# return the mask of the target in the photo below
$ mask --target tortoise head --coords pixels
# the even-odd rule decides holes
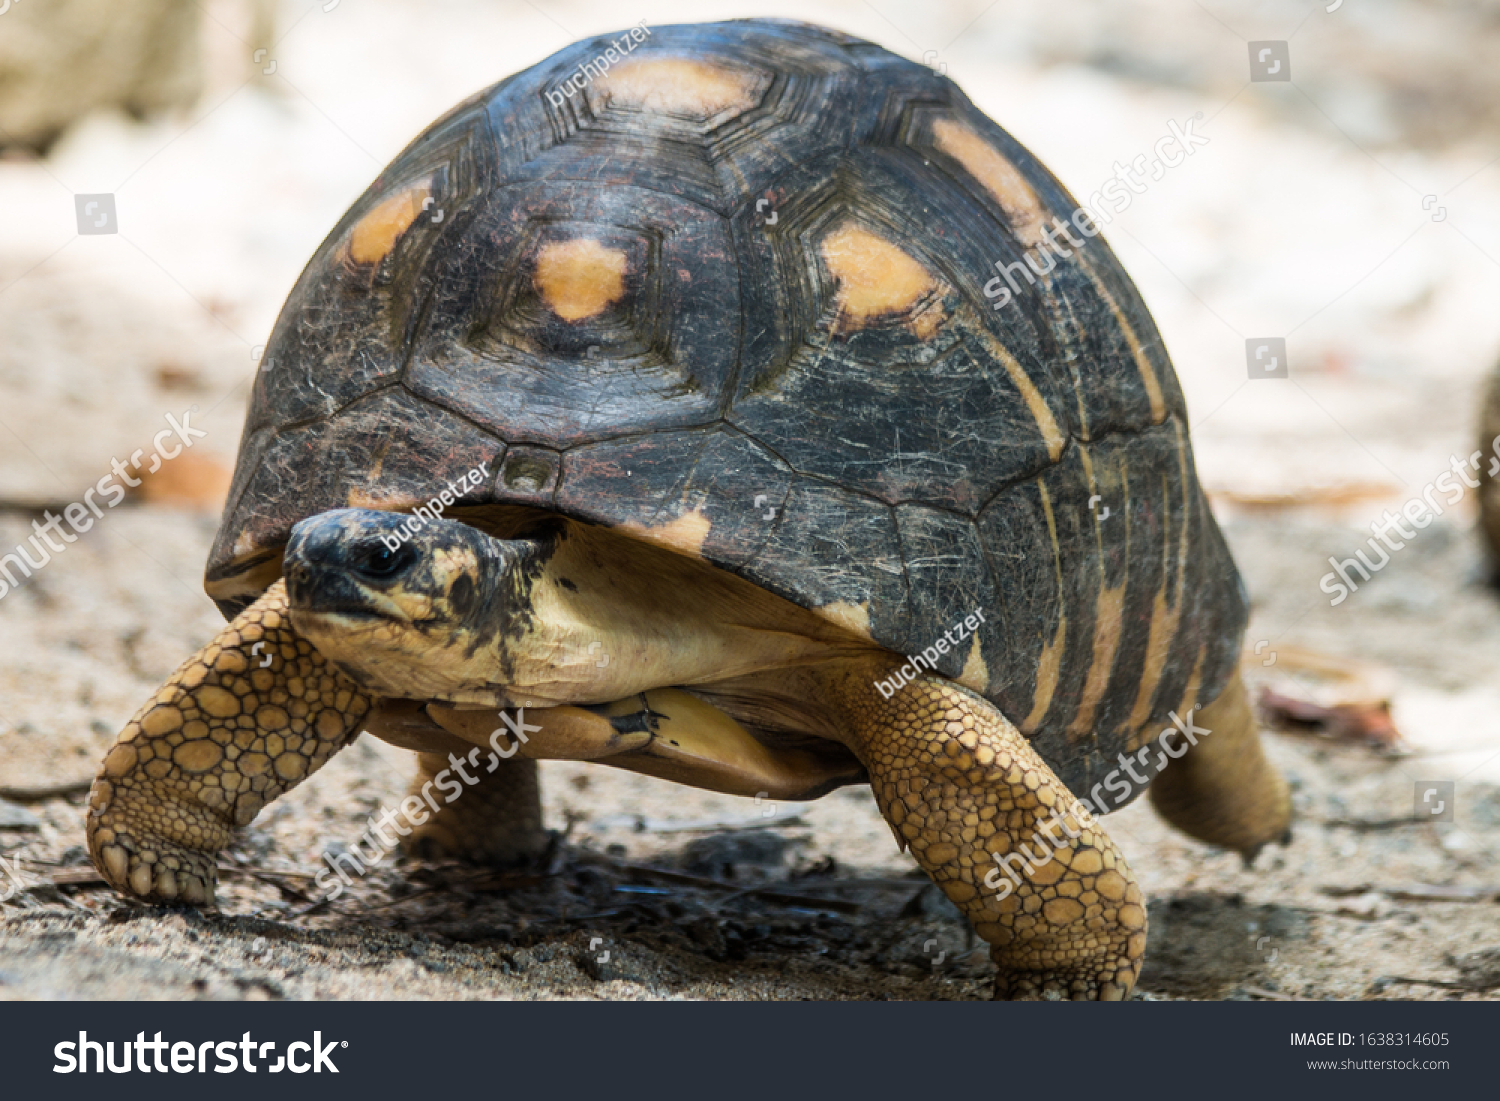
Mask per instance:
[[[525,604],[525,594],[516,587],[529,572],[523,566],[539,550],[537,542],[497,540],[466,524],[444,519],[423,520],[410,514],[340,508],[296,523],[285,551],[284,568],[294,627],[363,687],[383,695],[462,702],[490,702],[494,697],[498,642]]]

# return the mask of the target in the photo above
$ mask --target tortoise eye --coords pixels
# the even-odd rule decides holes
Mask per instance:
[[[381,544],[376,544],[360,553],[351,564],[355,571],[369,578],[380,580],[387,580],[402,573],[416,562],[417,552],[408,544],[403,544],[394,551]]]

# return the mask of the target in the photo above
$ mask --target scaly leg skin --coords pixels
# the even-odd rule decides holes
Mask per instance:
[[[216,882],[215,854],[229,842],[234,827],[247,825],[265,805],[306,778],[355,737],[374,700],[330,664],[291,628],[284,584],[279,581],[177,671],[124,729],[104,761],[90,794],[87,833],[90,856],[102,876],[120,892],[146,901],[212,907]]]
[[[1252,707],[1241,678],[1237,673],[1212,704],[1196,711],[1192,724],[1210,732],[1196,735],[1196,742],[1181,759],[1172,762],[1152,781],[1149,791],[1153,806],[1169,823],[1198,840],[1239,852],[1248,864],[1268,841],[1290,842],[1291,803],[1287,784],[1264,755]]]
[[[487,771],[490,751],[481,750],[459,759],[466,773],[478,782],[464,785],[452,804],[445,801],[461,781],[450,756],[428,753],[418,754],[418,772],[409,793],[422,806],[418,807],[409,799],[403,803],[402,818],[412,833],[403,844],[409,852],[423,857],[450,856],[480,864],[501,865],[514,864],[539,855],[547,847],[549,836],[543,825],[537,762],[528,759],[499,760],[493,773]],[[445,770],[450,775],[442,787],[434,781]]]
[[[1145,949],[1147,920],[1143,897],[1117,847],[1082,810],[1073,816],[1074,798],[1013,725],[986,700],[948,681],[920,677],[885,701],[877,691],[868,670],[859,669],[834,680],[837,697],[847,708],[854,751],[864,760],[881,811],[925,871],[970,920],[998,966],[995,997],[1015,999],[1121,1000],[1128,996],[1138,976]],[[1008,856],[1014,879],[1002,872],[994,856]],[[1058,824],[1042,835],[1055,807]]]

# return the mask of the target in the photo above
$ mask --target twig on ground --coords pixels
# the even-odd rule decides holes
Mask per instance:
[[[631,873],[653,877],[669,882],[711,890],[723,891],[735,895],[750,895],[767,901],[854,914],[861,909],[859,904],[840,899],[829,899],[785,892],[773,887],[746,887],[737,883],[616,860],[596,854],[576,854],[590,862],[603,864]]]
[[[1399,976],[1383,976],[1374,984],[1382,988],[1392,984],[1424,985],[1467,992],[1475,992],[1473,987],[1460,981]]]
[[[637,832],[670,833],[691,832],[715,832],[805,825],[802,815],[798,813],[793,815],[747,818],[730,818],[682,821],[670,819],[657,819],[638,814],[612,815],[593,820],[590,824],[590,828],[628,827]]]
[[[1256,987],[1246,986],[1241,988],[1247,995],[1267,1000],[1297,1002],[1311,1000],[1304,998]]]
[[[32,787],[0,787],[0,799],[20,804],[43,802],[51,799],[68,797],[88,793],[93,785],[91,779],[48,786]]]
[[[1424,824],[1427,820],[1414,817],[1398,817],[1379,819],[1325,819],[1317,823],[1329,827],[1346,828],[1364,832],[1395,829]]]

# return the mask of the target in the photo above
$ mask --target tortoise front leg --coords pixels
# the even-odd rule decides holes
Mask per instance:
[[[87,824],[88,851],[99,872],[118,891],[147,901],[212,906],[216,881],[215,854],[228,843],[233,827],[247,825],[266,804],[304,780],[353,739],[374,701],[291,628],[284,583],[279,581],[182,666],[126,726],[105,759],[91,791]]]
[[[884,700],[873,684],[889,670],[860,667],[831,678],[836,697],[846,708],[851,747],[865,763],[881,811],[933,880],[970,920],[998,966],[996,998],[1125,999],[1137,979],[1144,954],[1147,921],[1143,897],[1121,853],[1013,725],[988,701],[948,681],[920,677]]]

